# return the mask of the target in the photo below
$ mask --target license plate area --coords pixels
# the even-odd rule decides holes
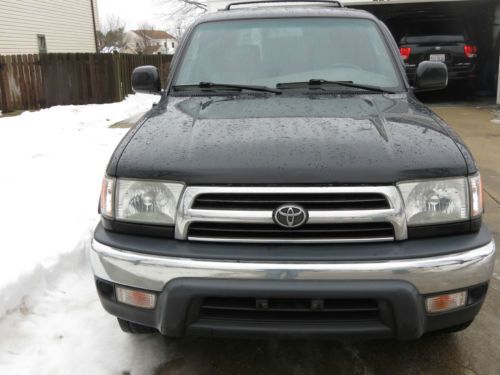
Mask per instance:
[[[446,55],[444,54],[431,54],[429,58],[429,61],[440,62],[445,62],[446,60]]]

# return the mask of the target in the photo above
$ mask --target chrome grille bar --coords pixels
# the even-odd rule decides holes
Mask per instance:
[[[309,224],[351,223],[364,223],[387,222],[392,224],[394,228],[394,238],[357,238],[337,240],[318,240],[322,243],[346,242],[345,243],[374,241],[407,240],[407,228],[404,208],[401,197],[395,186],[331,187],[199,187],[187,187],[179,204],[176,222],[176,238],[181,240],[214,241],[214,239],[188,238],[189,225],[194,222],[273,224],[273,210],[248,210],[194,209],[193,206],[197,196],[211,194],[280,194],[293,195],[308,194],[357,193],[364,194],[377,193],[385,196],[391,208],[368,210],[309,210]],[[284,239],[278,239],[280,243],[318,243],[313,239]],[[252,238],[243,239],[220,238],[218,242],[252,242]],[[277,242],[270,240],[258,240],[258,242]]]

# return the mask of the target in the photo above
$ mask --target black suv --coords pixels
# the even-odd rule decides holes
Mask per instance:
[[[428,19],[411,20],[404,22],[405,26],[403,36],[399,39],[400,53],[405,63],[410,82],[414,82],[417,66],[423,61],[436,61],[445,63],[448,68],[448,76],[450,80],[468,80],[472,81],[476,78],[475,73],[478,54],[478,48],[471,40],[465,28],[465,24],[462,20],[455,18],[432,18]]]
[[[161,100],[122,140],[108,164],[100,201],[101,223],[96,228],[90,256],[100,298],[106,311],[117,316],[123,330],[134,333],[156,331],[168,336],[211,335],[246,337],[358,337],[415,339],[430,331],[464,329],[481,309],[493,270],[495,246],[490,233],[481,220],[483,214],[481,177],[469,150],[451,128],[413,96],[414,91],[445,88],[447,80],[446,64],[424,61],[417,68],[414,88],[409,86],[397,45],[385,25],[367,12],[343,8],[335,1],[322,6],[268,7],[229,6],[226,10],[200,18],[188,31],[179,48],[164,92],[155,67],[140,67],[132,74],[135,91],[161,94]]]

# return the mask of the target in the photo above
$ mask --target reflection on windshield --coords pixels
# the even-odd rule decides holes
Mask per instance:
[[[401,83],[385,42],[374,21],[358,19],[326,18],[305,19],[293,18],[294,19],[244,20],[201,23],[193,33],[176,78],[175,85],[194,85],[200,82],[217,82],[274,87],[279,83],[307,81],[314,78],[335,81],[345,81],[389,89],[398,89]]]

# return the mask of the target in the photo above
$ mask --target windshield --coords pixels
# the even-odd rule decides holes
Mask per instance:
[[[295,18],[291,19],[260,19],[213,22],[200,24],[194,30],[175,79],[174,86],[195,85],[206,82],[274,87],[279,83],[298,82],[320,79],[331,81],[342,81],[391,89],[400,88],[400,79],[386,44],[376,23],[369,20],[334,18]]]

